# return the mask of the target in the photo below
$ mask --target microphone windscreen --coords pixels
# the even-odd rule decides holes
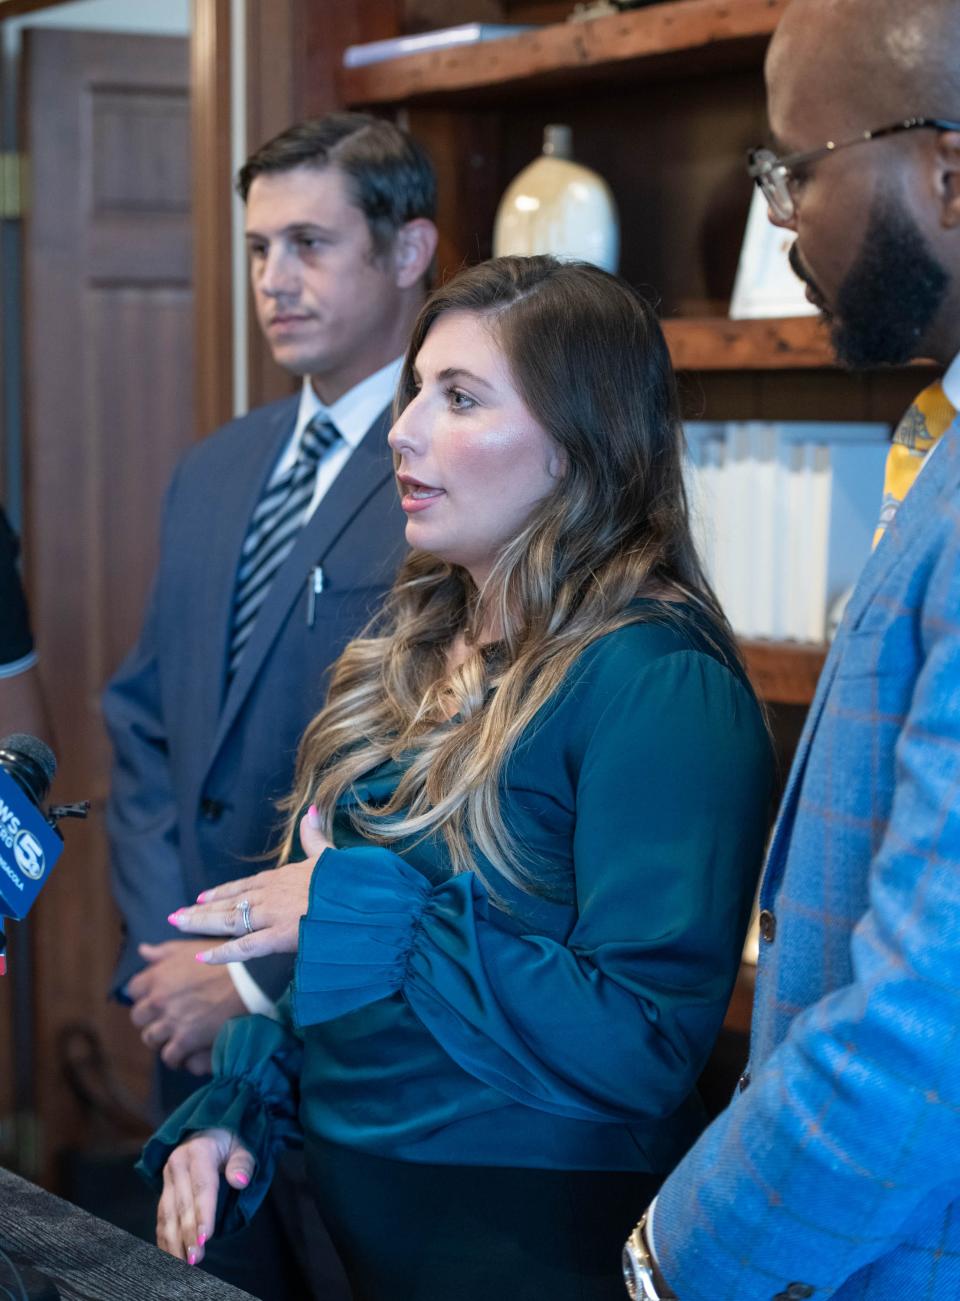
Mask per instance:
[[[0,739],[0,749],[27,757],[40,767],[47,780],[51,784],[57,767],[56,757],[50,747],[43,741],[33,735],[16,733]]]

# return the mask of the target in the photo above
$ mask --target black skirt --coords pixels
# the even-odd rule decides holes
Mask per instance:
[[[306,1153],[309,1185],[349,1277],[355,1301],[623,1301],[625,1293],[620,1264],[622,1245],[659,1186],[663,1175],[419,1164],[378,1157],[308,1138]]]

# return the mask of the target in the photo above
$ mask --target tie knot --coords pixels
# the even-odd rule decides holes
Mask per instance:
[[[940,381],[936,381],[923,390],[917,397],[899,424],[894,434],[894,442],[919,453],[927,452],[950,426],[958,413],[947,397]]]
[[[302,434],[298,460],[316,463],[339,440],[341,436],[335,425],[325,416],[319,413],[311,419]]]

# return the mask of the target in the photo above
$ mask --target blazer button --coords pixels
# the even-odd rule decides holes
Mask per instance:
[[[776,933],[776,919],[774,915],[770,910],[765,909],[760,912],[758,920],[760,936],[763,941],[767,943],[773,943]]]
[[[751,1082],[751,1077],[749,1069],[744,1071],[739,1078],[737,1084],[737,1089],[738,1093],[743,1093],[749,1086]]]
[[[224,811],[224,803],[208,797],[201,799],[200,810],[204,819],[210,822],[218,822],[222,816]]]
[[[805,1301],[813,1295],[815,1290],[813,1286],[798,1282],[795,1282],[788,1285],[785,1290],[775,1295],[772,1301]]]

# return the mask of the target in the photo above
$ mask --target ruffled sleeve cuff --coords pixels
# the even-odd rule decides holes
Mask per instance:
[[[403,984],[416,930],[431,896],[430,882],[395,853],[374,846],[343,850],[328,849],[322,855],[312,877],[308,912],[301,922],[292,1008],[297,1025],[306,1026],[332,1019],[396,993]]]
[[[300,1060],[299,1042],[287,1052],[285,1045],[270,1045],[267,1040],[275,1038],[265,1028],[277,1024],[255,1016],[229,1022],[216,1043],[215,1070],[229,1070],[240,1038],[252,1064],[248,1078],[220,1073],[177,1108],[146,1144],[136,1168],[158,1191],[162,1188],[162,1171],[172,1151],[193,1133],[219,1127],[233,1132],[256,1159],[253,1179],[245,1190],[234,1190],[221,1180],[217,1212],[217,1232],[229,1235],[247,1224],[259,1207],[272,1181],[277,1155],[283,1148],[301,1146],[303,1138],[297,1115],[296,1086]]]

